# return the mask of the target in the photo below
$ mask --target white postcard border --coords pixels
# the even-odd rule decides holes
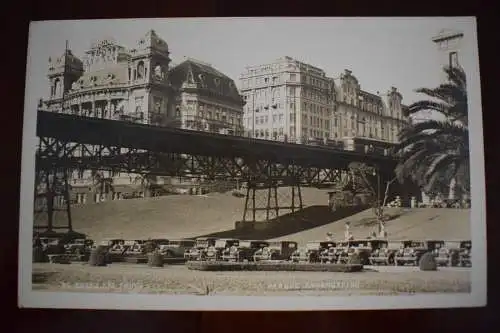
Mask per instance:
[[[36,148],[36,115],[31,94],[32,86],[30,75],[33,56],[32,41],[30,37],[28,48],[23,136],[23,145],[21,169],[21,177],[18,288],[18,303],[21,308],[68,308],[162,310],[338,310],[365,309],[439,308],[448,307],[474,307],[486,305],[486,223],[484,157],[482,116],[476,19],[472,17],[461,17],[460,20],[469,20],[471,29],[464,31],[463,63],[467,73],[469,112],[471,172],[471,195],[472,199],[471,218],[471,227],[472,249],[474,256],[474,265],[471,271],[471,293],[457,294],[437,294],[405,296],[357,296],[341,297],[321,296],[317,297],[301,296],[212,296],[207,297],[130,294],[106,294],[32,291],[32,249],[34,170],[34,159]],[[46,24],[50,22],[38,22],[30,24],[30,32],[40,24]]]

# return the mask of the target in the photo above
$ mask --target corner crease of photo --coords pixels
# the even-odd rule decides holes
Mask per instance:
[[[332,310],[479,307],[486,306],[486,226],[483,133],[476,19],[472,17],[352,18],[247,18],[237,18],[41,21],[30,24],[25,95],[20,208],[18,304],[23,308],[60,308],[160,310]]]

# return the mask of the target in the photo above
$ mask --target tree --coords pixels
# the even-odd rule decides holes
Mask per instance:
[[[105,177],[103,172],[101,171],[96,170],[92,170],[91,176],[93,180],[94,186],[96,190],[96,192],[100,194],[100,196],[98,200],[101,201],[102,197],[106,197],[107,199],[107,195],[114,190],[113,182],[113,178],[111,177]]]
[[[134,178],[134,183],[139,184],[140,184],[145,197],[150,196],[150,193],[152,185],[156,183],[157,177],[149,174],[139,174]]]
[[[405,115],[414,115],[422,111],[431,111],[441,116],[444,120],[429,119],[421,122],[411,124],[402,130],[399,135],[400,143],[396,149],[396,153],[400,159],[395,171],[398,178],[401,182],[409,177],[427,192],[435,192],[438,188],[442,188],[443,183],[447,184],[450,192],[458,191],[464,193],[470,193],[469,151],[468,128],[468,115],[466,81],[465,73],[461,68],[453,67],[445,67],[444,69],[450,80],[433,89],[423,88],[417,89],[416,92],[424,94],[432,98],[416,102],[409,106]]]
[[[391,184],[395,182],[398,179],[396,177],[386,182],[384,196],[382,202],[380,202],[379,192],[380,190],[379,177],[378,170],[363,163],[355,162],[349,163],[349,168],[353,174],[358,179],[357,183],[358,193],[369,193],[373,199],[372,201],[373,209],[375,215],[379,224],[379,232],[380,234],[384,227],[384,211],[389,195],[389,191]],[[376,183],[375,187],[371,184]],[[372,179],[377,176],[376,180]]]

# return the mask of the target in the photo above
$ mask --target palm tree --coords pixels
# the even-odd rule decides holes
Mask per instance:
[[[445,120],[437,120],[431,119],[412,124],[401,131],[399,135],[400,143],[396,150],[400,160],[396,169],[396,173],[400,181],[410,178],[422,187],[425,192],[434,191],[443,187],[443,183],[448,185],[451,197],[457,189],[464,193],[470,193],[469,164],[468,114],[466,83],[466,77],[463,69],[455,67],[445,67],[444,70],[450,80],[433,89],[421,88],[415,91],[424,94],[434,100],[423,100],[410,105],[406,112],[410,115],[423,111],[432,111],[442,116]]]
[[[105,177],[103,173],[103,172],[96,170],[92,170],[92,177],[94,184],[96,190],[99,190],[100,198],[99,196],[99,201],[101,201],[102,197],[107,197],[108,194],[113,191],[114,187],[113,186],[113,178],[111,177]]]

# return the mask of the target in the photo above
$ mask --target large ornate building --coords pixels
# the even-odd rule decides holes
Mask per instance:
[[[312,137],[331,137],[331,125],[330,121],[335,107],[334,100],[335,91],[332,79],[327,78],[324,71],[313,66],[296,61],[289,57],[283,57],[272,63],[250,67],[240,76],[242,93],[246,101],[243,120],[247,135],[251,137],[272,140],[286,140],[290,142],[299,142],[305,138]]]
[[[339,139],[349,137],[369,138],[392,143],[397,142],[397,133],[407,122],[402,111],[405,107],[402,103],[402,96],[393,86],[385,95],[368,93],[362,90],[358,81],[351,71],[347,70],[340,76],[338,84],[321,69],[288,57],[283,57],[272,63],[250,67],[240,76],[242,93],[247,102],[244,108],[243,122],[248,136],[273,140],[286,140],[290,142],[304,143],[311,139]]]
[[[70,113],[77,115],[135,122],[161,126],[172,126],[187,129],[216,132],[237,135],[242,132],[242,99],[232,80],[208,64],[189,59],[176,66],[172,67],[167,43],[151,30],[138,40],[134,48],[128,49],[109,38],[93,44],[81,61],[67,48],[62,56],[49,59],[48,77],[50,85],[49,97],[40,103],[40,107],[48,111]],[[98,172],[89,171],[74,171],[71,183],[73,200],[78,203],[97,202],[108,199],[118,199],[131,196],[144,196],[147,188],[152,183],[158,186],[188,187],[193,185],[189,182],[180,182],[170,178],[147,178],[133,174]]]
[[[186,129],[205,131],[233,135],[241,135],[243,131],[242,117],[243,113],[243,100],[238,91],[233,80],[210,65],[201,61],[189,58],[171,69],[169,73],[169,80],[175,92],[175,116],[170,118],[175,121],[174,125]]]
[[[339,86],[335,86],[336,96],[336,106],[333,118],[332,134],[334,138],[355,137],[373,139],[393,143],[398,142],[398,132],[407,124],[408,120],[403,114],[403,110],[406,106],[402,104],[402,96],[395,87],[391,87],[384,95],[378,92],[374,94],[362,90],[360,85],[357,79],[350,70],[346,70],[340,76]]]

